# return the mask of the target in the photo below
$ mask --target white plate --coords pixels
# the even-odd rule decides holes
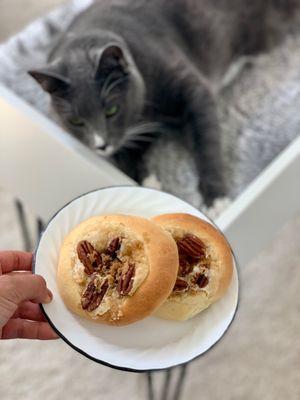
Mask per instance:
[[[199,315],[185,322],[177,322],[164,320],[154,317],[149,317],[141,321],[125,327],[117,327],[95,324],[79,317],[69,311],[66,307],[59,294],[56,282],[56,271],[60,247],[65,236],[80,222],[94,215],[117,213],[129,214],[150,217],[159,214],[174,212],[182,212],[189,213],[209,221],[206,216],[190,205],[172,195],[152,189],[131,186],[105,188],[88,193],[72,201],[64,207],[52,218],[41,237],[35,256],[34,271],[45,278],[49,287],[55,296],[52,302],[42,307],[47,318],[53,327],[63,340],[79,352],[97,362],[124,370],[139,371],[162,369],[185,363],[204,353],[220,339],[232,321],[236,310],[238,299],[238,281],[237,272],[235,266],[232,282],[224,297]]]

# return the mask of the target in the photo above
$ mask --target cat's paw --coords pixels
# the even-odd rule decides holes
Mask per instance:
[[[226,208],[228,208],[232,201],[230,198],[226,197],[222,197],[214,200],[212,205],[210,207],[206,208],[202,208],[203,211],[205,215],[207,215],[211,220],[215,220]]]
[[[142,180],[142,186],[144,186],[150,188],[161,190],[162,189],[162,185],[155,174],[151,174]]]

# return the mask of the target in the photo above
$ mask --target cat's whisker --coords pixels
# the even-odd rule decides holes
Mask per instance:
[[[136,136],[127,138],[127,141],[138,142],[144,142],[148,141],[149,142],[153,142],[156,138],[158,136],[148,135],[138,135]]]
[[[139,137],[133,138],[133,140],[129,140],[129,141],[136,142],[153,142],[153,139],[155,138],[151,137],[145,137],[141,136]]]
[[[163,126],[161,123],[153,122],[147,122],[145,123],[140,123],[132,126],[127,129],[126,135],[130,136],[136,134],[142,134],[150,132],[151,133],[155,133],[155,132],[159,133],[163,131]]]
[[[154,129],[150,127],[149,128],[145,128],[142,130],[138,129],[134,130],[130,130],[126,132],[126,135],[129,136],[142,135],[149,134],[156,135],[163,131],[158,129]]]
[[[150,131],[148,132],[143,132],[131,133],[127,135],[127,137],[132,138],[146,136],[150,136],[154,137],[158,135],[160,133],[158,132],[154,132]]]
[[[161,123],[159,122],[150,122],[142,121],[140,122],[130,126],[129,129],[132,128],[144,126],[161,126]]]
[[[131,149],[135,148],[139,148],[146,143],[150,143],[154,142],[157,137],[163,132],[164,128],[162,124],[157,122],[141,122],[128,128],[121,144],[120,145],[120,149],[123,148]]]
[[[130,141],[123,143],[121,147],[120,145],[120,149],[124,148],[131,149],[137,149],[141,147],[141,144],[140,144],[136,142],[128,142]]]

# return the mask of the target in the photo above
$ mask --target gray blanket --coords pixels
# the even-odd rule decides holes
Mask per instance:
[[[291,32],[282,44],[270,52],[256,57],[239,60],[237,64],[232,66],[226,78],[216,91],[226,164],[227,179],[229,183],[231,200],[241,192],[300,132],[300,33]],[[47,52],[58,36],[77,13],[90,4],[91,0],[74,0],[29,25],[24,31],[0,46],[0,81],[43,113],[53,118],[49,113],[48,97],[26,73],[29,68],[43,65]],[[144,184],[153,186],[157,184],[165,190],[173,193],[199,207],[202,203],[201,195],[197,189],[197,179],[194,167],[188,154],[166,137],[151,150],[145,161],[151,174]],[[227,202],[217,202],[209,215],[214,216],[226,206]]]

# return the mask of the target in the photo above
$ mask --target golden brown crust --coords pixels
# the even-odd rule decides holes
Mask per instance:
[[[203,310],[223,296],[231,282],[233,270],[233,256],[230,248],[224,236],[211,224],[201,219],[189,214],[177,213],[179,214],[165,214],[154,217],[152,220],[164,228],[179,228],[195,235],[205,242],[210,244],[213,249],[218,265],[216,281],[217,286],[213,293],[207,295],[204,291],[200,291],[197,295],[186,293],[181,296],[171,297],[159,308],[155,314],[163,318],[179,320],[184,320],[190,318]]]
[[[108,215],[93,217],[83,222],[72,230],[65,239],[61,249],[58,267],[57,278],[58,286],[62,297],[67,307],[75,313],[90,320],[115,325],[125,325],[139,320],[148,316],[165,301],[172,291],[176,279],[178,266],[178,257],[176,245],[172,237],[156,224],[144,218],[125,215]],[[122,316],[115,321],[109,311],[92,319],[90,314],[82,309],[81,304],[80,285],[74,281],[72,274],[72,253],[76,245],[87,232],[95,230],[101,230],[101,226],[105,220],[106,223],[117,223],[124,224],[128,229],[132,230],[137,238],[143,242],[146,255],[148,259],[148,263],[149,271],[147,276],[132,296],[127,296],[121,306]]]

